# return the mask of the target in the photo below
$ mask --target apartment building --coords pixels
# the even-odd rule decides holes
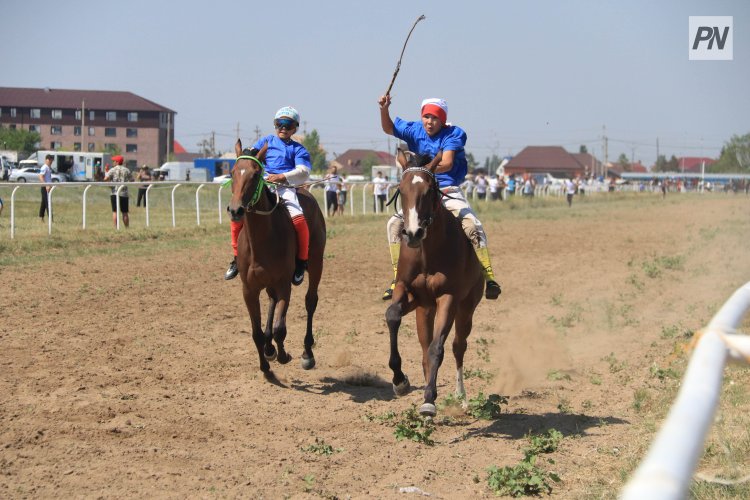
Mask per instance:
[[[39,149],[92,152],[103,152],[115,148],[124,156],[127,166],[132,169],[144,164],[158,166],[167,161],[174,139],[174,111],[130,92],[116,91],[20,88],[0,87],[0,126],[39,132],[41,138]]]

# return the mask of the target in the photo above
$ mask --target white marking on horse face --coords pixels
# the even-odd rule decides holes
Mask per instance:
[[[420,183],[425,182],[423,178],[422,180],[422,177],[418,175],[414,175],[412,180],[412,184],[416,184]]]
[[[246,170],[244,169],[240,169],[240,172],[241,176],[244,176]]]
[[[405,218],[405,228],[409,233],[414,234],[419,228],[419,219],[416,207],[411,207],[408,211]]]

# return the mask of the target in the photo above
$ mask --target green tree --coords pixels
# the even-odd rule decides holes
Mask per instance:
[[[579,149],[579,153],[584,154],[584,153],[588,153],[587,146],[585,145],[580,145]]]
[[[326,152],[320,145],[320,138],[317,130],[313,129],[310,133],[305,136],[302,143],[308,151],[311,159],[312,171],[315,173],[323,173],[326,169],[327,162],[326,159]],[[370,170],[374,163],[369,166]]]
[[[622,154],[618,157],[618,159],[617,163],[619,164],[623,171],[628,172],[631,170],[631,166],[629,161],[627,157],[624,153],[620,153]]]
[[[666,163],[665,168],[667,172],[678,172],[679,167],[679,163],[677,158],[673,155],[672,155],[669,161]]]
[[[11,150],[21,153],[27,156],[36,151],[42,138],[39,133],[20,129],[11,129],[0,126],[0,149]]]
[[[733,135],[730,140],[726,142],[722,148],[720,157],[718,161],[707,168],[708,171],[715,172],[750,173],[750,133],[743,136]]]
[[[659,155],[656,161],[656,163],[654,169],[655,172],[663,172],[667,171],[667,161],[665,155]]]
[[[364,158],[361,163],[362,167],[362,175],[368,178],[372,179],[372,166],[379,164],[379,160],[377,156],[372,154]]]
[[[121,153],[121,149],[118,145],[114,144],[109,144],[104,150],[105,153],[108,153],[114,156],[115,155],[120,155]]]
[[[479,164],[472,153],[466,153],[466,158],[469,172],[472,172]]]

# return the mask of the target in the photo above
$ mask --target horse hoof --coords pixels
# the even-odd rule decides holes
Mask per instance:
[[[292,359],[292,356],[288,353],[284,352],[283,355],[281,352],[278,356],[278,362],[281,364],[285,364],[289,363]]]
[[[408,393],[410,389],[410,383],[408,377],[405,376],[404,380],[399,384],[393,384],[393,389],[396,396],[402,396]]]
[[[277,353],[276,349],[272,346],[271,345],[270,352],[270,353],[264,350],[264,356],[267,361],[271,362],[276,360],[277,358]]]
[[[436,408],[434,404],[429,403],[425,403],[420,407],[419,412],[420,414],[425,417],[434,417],[436,414]]]
[[[308,358],[302,357],[301,360],[301,367],[305,370],[309,370],[315,367],[316,362],[314,357],[310,357]]]

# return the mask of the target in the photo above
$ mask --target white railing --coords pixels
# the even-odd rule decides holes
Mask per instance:
[[[721,391],[724,367],[727,357],[736,361],[750,362],[750,336],[736,332],[750,306],[750,281],[734,293],[713,318],[699,337],[684,377],[679,394],[649,452],[621,494],[623,500],[674,500],[687,498],[691,477],[702,454],[705,438],[712,422]]]

